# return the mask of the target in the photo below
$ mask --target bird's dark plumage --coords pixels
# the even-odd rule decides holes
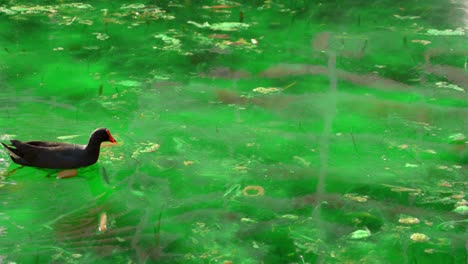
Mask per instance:
[[[16,140],[11,140],[11,146],[1,143],[7,150],[11,158],[15,163],[26,166],[30,166],[42,168],[59,169],[73,169],[88,166],[97,162],[99,155],[101,142],[108,141],[115,143],[116,141],[111,135],[108,129],[104,128],[99,128],[92,132],[89,141],[87,145],[81,145],[65,143],[55,142],[37,141],[23,142]]]

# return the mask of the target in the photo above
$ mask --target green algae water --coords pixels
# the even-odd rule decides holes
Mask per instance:
[[[79,170],[76,178],[56,179],[57,171],[17,166],[2,147],[0,156],[0,263],[447,263],[467,263],[467,123],[468,54],[466,34],[468,6],[465,1],[203,1],[129,2],[117,1],[74,2],[66,1],[2,1],[0,8],[0,140],[42,140],[85,144],[94,128],[107,127],[119,144],[102,146],[98,164]]]

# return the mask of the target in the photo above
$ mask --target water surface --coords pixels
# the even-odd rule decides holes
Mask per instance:
[[[9,139],[63,141],[84,144],[93,129],[107,126],[120,145],[103,146],[98,164],[79,170],[77,178],[56,180],[56,172],[31,168],[18,168],[4,150],[0,150],[1,185],[0,190],[0,262],[33,263],[368,263],[466,263],[466,172],[467,90],[466,8],[461,1],[398,1],[319,3],[304,1],[256,1],[247,3],[228,1],[149,1],[144,3],[104,2],[87,4],[58,1],[14,1],[1,5],[0,98],[0,137],[4,143]]]

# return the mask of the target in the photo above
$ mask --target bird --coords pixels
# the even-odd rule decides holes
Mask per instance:
[[[49,169],[76,169],[89,166],[95,164],[99,158],[100,146],[102,142],[109,141],[113,143],[117,143],[107,128],[98,128],[92,132],[87,145],[81,145],[68,143],[39,141],[22,142],[18,140],[10,140],[11,146],[1,143],[7,151],[13,162],[25,166]]]

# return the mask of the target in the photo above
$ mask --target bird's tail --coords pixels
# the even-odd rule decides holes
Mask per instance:
[[[12,148],[11,147],[6,145],[7,144],[1,143],[0,144],[2,144],[4,148],[5,148],[12,159],[15,160],[20,158],[18,154],[15,151],[17,150]]]

